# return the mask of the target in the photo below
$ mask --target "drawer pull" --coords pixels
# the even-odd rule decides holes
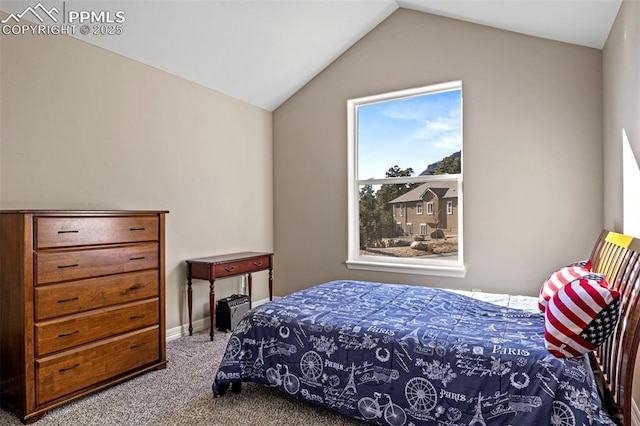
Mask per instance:
[[[130,319],[141,319],[145,317],[145,314],[141,314],[143,315],[138,315],[130,316]]]
[[[56,267],[59,269],[72,268],[77,267],[80,265],[78,264],[73,264],[69,265],[60,265]]]
[[[71,297],[73,298],[57,300],[58,303],[63,303],[75,301],[79,300],[79,297]]]
[[[229,272],[233,272],[236,268],[235,266],[228,266],[230,267],[225,267],[225,271]]]
[[[135,284],[137,285],[134,285],[130,287],[129,286],[129,290],[137,290],[143,288],[144,288],[144,286],[140,284]]]
[[[63,372],[67,371],[72,370],[79,367],[80,365],[79,363],[72,366],[64,368],[62,368],[57,371],[62,372]]]
[[[255,265],[253,266],[260,267],[264,264],[263,263],[262,261],[257,261],[253,263]]]
[[[130,346],[130,349],[134,349],[145,346],[146,344],[147,343],[143,342],[135,345]]]
[[[59,234],[72,233],[79,233],[79,230],[67,230],[65,231],[60,231],[56,232]]]
[[[138,257],[133,257],[128,260],[134,261],[132,260],[140,260],[145,259],[145,256],[140,256]]]
[[[79,330],[75,330],[75,331],[68,333],[59,334],[58,337],[67,337],[78,334],[79,332]]]
[[[141,227],[137,227],[139,228],[130,228],[130,231],[143,231],[147,228]]]

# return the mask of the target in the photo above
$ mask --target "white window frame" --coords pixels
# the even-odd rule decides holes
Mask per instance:
[[[462,81],[456,81],[450,82],[347,100],[348,119],[348,254],[346,265],[349,269],[455,277],[465,277],[463,233],[463,178],[464,162],[462,173],[455,175],[438,175],[403,177],[380,179],[358,179],[357,113],[358,107],[373,103],[418,96],[434,93],[456,90],[462,90]],[[457,180],[458,184],[458,253],[457,260],[443,260],[436,258],[404,258],[377,256],[369,256],[360,254],[359,241],[359,189],[361,185],[420,183],[432,181],[450,181]],[[463,102],[461,98],[461,116],[463,108]]]
[[[423,203],[421,202],[417,202],[416,207],[416,214],[418,215],[422,215],[423,213]]]
[[[434,203],[432,202],[428,202],[426,203],[427,207],[427,214],[429,215],[433,215],[434,213]]]
[[[427,235],[428,228],[426,223],[420,223],[420,235]]]
[[[447,213],[448,215],[452,215],[453,213],[453,201],[447,201]]]

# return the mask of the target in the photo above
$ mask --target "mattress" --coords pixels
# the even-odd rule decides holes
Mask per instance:
[[[549,354],[544,345],[544,319],[535,306],[535,299],[527,297],[464,292],[404,285],[341,280],[322,284],[275,300],[249,311],[232,334],[213,383],[214,396],[223,396],[231,383],[247,381],[278,388],[291,396],[323,405],[351,417],[382,425],[538,425],[613,425],[601,405],[592,372],[586,357],[560,359]]]

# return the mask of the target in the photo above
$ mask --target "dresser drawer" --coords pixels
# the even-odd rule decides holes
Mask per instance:
[[[146,269],[158,268],[158,243],[141,243],[128,246],[94,249],[54,252],[39,252],[35,254],[36,272],[36,285],[40,284],[67,281]]]
[[[159,360],[159,330],[157,326],[134,332],[121,336],[85,346],[74,351],[69,351],[58,355],[36,360],[35,365],[36,395],[36,404],[40,405],[116,376],[136,368]]]
[[[157,241],[159,237],[159,224],[157,216],[136,216],[134,217],[35,217],[34,221],[35,235],[35,249],[88,245],[151,241]]]
[[[94,309],[159,296],[159,274],[157,270],[147,270],[135,272],[49,285],[34,288],[35,296],[35,315],[36,321],[77,313]]]
[[[257,271],[266,269],[269,265],[269,256],[265,256],[252,259],[238,261],[228,264],[215,265],[215,273],[216,277],[220,277],[229,276]]]
[[[41,356],[97,340],[159,323],[158,302],[157,298],[114,307],[102,309],[49,321],[35,323],[36,356]]]

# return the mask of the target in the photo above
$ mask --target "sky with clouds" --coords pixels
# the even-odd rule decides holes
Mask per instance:
[[[415,176],[419,175],[428,165],[462,149],[461,90],[428,94],[358,106],[358,162],[359,179],[384,178],[387,170],[396,164],[403,170],[412,166]]]

